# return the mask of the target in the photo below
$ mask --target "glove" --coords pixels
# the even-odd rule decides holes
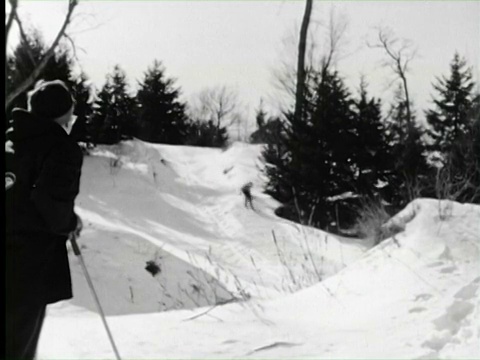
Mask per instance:
[[[76,219],[76,226],[74,230],[70,233],[70,237],[78,238],[79,237],[81,232],[83,228],[83,223],[80,217],[76,214],[75,213]]]

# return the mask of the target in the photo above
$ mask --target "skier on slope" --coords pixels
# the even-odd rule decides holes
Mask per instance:
[[[241,191],[243,194],[245,198],[245,206],[247,209],[249,204],[250,206],[250,208],[255,211],[254,207],[253,206],[253,197],[251,193],[251,188],[253,187],[253,183],[251,182],[249,182],[242,186]]]
[[[74,99],[63,81],[38,82],[33,91],[28,94],[28,110],[16,109],[12,110],[13,130],[7,133],[8,144],[6,144],[7,170],[14,176],[6,176],[6,359],[34,359],[47,305],[61,300],[70,299],[72,295],[71,279],[66,246],[66,241],[72,236],[78,236],[83,224],[74,211],[74,202],[78,193],[83,158],[81,149],[69,135],[75,120],[74,109]]]

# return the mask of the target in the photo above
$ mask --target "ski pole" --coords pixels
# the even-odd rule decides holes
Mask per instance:
[[[102,319],[102,321],[106,330],[111,344],[117,360],[121,360],[120,356],[116,347],[114,340],[107,323],[105,315],[102,308],[98,297],[94,288],[93,283],[88,272],[79,247],[76,241],[76,235],[72,235],[70,238],[74,254],[77,256],[80,261],[86,279],[94,299],[97,307]]]

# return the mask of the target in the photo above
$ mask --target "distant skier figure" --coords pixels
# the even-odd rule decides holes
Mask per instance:
[[[250,206],[250,208],[255,211],[254,207],[253,206],[253,197],[251,193],[251,189],[253,185],[253,183],[251,182],[249,182],[242,186],[241,190],[245,197],[245,206],[247,209],[249,204]]]

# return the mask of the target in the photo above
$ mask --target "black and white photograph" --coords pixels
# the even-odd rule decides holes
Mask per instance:
[[[431,359],[480,360],[480,0],[371,0],[5,0],[5,316],[6,360],[173,359]]]

